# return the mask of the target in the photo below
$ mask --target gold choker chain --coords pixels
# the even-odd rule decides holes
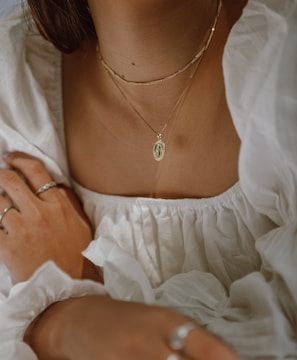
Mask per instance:
[[[209,46],[216,28],[217,23],[219,18],[222,6],[222,0],[219,0],[216,16],[212,25],[210,33],[204,45],[198,51],[190,61],[181,68],[174,72],[161,78],[153,79],[154,80],[139,81],[131,80],[127,79],[124,75],[121,75],[115,71],[112,67],[108,65],[102,56],[100,51],[98,43],[96,49],[101,63],[104,68],[109,74],[125,83],[132,85],[152,85],[160,83],[171,79],[181,74],[187,70],[200,59]]]

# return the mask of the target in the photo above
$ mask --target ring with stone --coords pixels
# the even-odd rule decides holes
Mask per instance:
[[[35,195],[38,195],[52,188],[57,187],[57,183],[54,181],[50,181],[52,182],[49,182],[41,186],[35,193]]]
[[[179,356],[176,354],[171,354],[167,356],[166,360],[180,360],[180,356]]]
[[[169,337],[169,346],[172,350],[176,350],[178,351],[183,350],[187,338],[191,331],[192,331],[198,328],[197,324],[193,322],[188,322],[183,325],[179,326],[175,329],[173,331]]]
[[[166,359],[167,360],[180,360],[180,356],[174,353],[170,354]]]

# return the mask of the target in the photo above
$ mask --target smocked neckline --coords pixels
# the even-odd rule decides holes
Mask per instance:
[[[153,198],[136,196],[113,195],[96,192],[85,187],[73,180],[72,179],[74,188],[81,194],[83,195],[84,200],[90,201],[103,206],[107,204],[148,206],[162,206],[178,208],[182,208],[186,207],[188,209],[194,208],[196,209],[208,207],[214,209],[227,206],[231,202],[233,203],[236,198],[242,197],[243,193],[241,188],[240,181],[237,182],[225,191],[215,196],[206,198],[187,198],[175,199]]]

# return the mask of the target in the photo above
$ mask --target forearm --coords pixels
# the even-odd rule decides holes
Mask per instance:
[[[168,339],[173,330],[192,320],[168,308],[118,300],[113,299],[105,295],[91,295],[59,302],[49,307],[31,327],[27,332],[25,341],[31,346],[40,360],[90,360],[97,359],[99,354],[101,359],[108,360],[117,359],[130,360],[149,359],[162,360],[175,351],[169,349]],[[194,360],[203,359],[214,360],[218,359],[231,360],[238,360],[235,354],[219,340],[198,326],[191,332],[184,350],[186,357]]]

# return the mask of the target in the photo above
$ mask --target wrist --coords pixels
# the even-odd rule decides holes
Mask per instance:
[[[96,307],[104,304],[109,295],[87,295],[82,297],[72,298],[54,303],[43,312],[28,328],[25,335],[24,340],[34,351],[40,360],[56,360],[81,359],[84,355],[84,351],[81,346],[82,330],[85,318],[89,316],[85,313],[89,313],[89,301],[96,298]]]
[[[67,360],[67,349],[72,344],[68,344],[69,338],[66,334],[68,325],[71,326],[71,318],[65,319],[65,309],[73,299],[69,299],[54,303],[50,306],[31,323],[27,329],[24,336],[24,340],[34,351],[40,360]]]

